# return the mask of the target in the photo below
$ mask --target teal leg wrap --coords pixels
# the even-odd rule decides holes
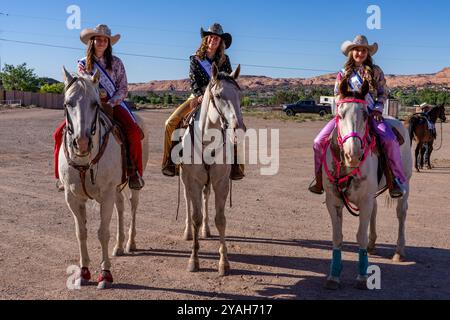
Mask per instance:
[[[367,250],[361,249],[359,249],[359,275],[362,276],[367,276],[368,274],[368,269],[369,263],[368,258],[368,254]]]
[[[333,250],[333,255],[331,267],[331,276],[336,278],[340,278],[341,273],[343,268],[342,265],[342,257],[341,250],[335,250],[337,249]]]

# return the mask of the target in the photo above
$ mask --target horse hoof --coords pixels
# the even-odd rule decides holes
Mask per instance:
[[[126,251],[126,253],[131,253],[137,251],[137,247],[135,243],[131,244],[127,244]]]
[[[192,241],[193,239],[193,238],[192,234],[186,233],[185,233],[183,237],[184,241]]]
[[[105,280],[106,281],[99,282],[97,288],[99,290],[107,290],[112,288],[112,282],[107,281]]]
[[[105,270],[101,272],[98,279],[98,284],[97,288],[98,290],[102,290],[111,289],[112,287],[113,279],[112,275],[110,271]]]
[[[119,257],[124,255],[124,251],[123,249],[115,248],[113,251],[112,256],[115,257]]]
[[[334,291],[339,289],[341,288],[341,284],[338,282],[334,280],[327,280],[325,285],[325,289],[330,290],[334,290]]]
[[[231,273],[231,269],[229,264],[220,264],[219,267],[219,276],[224,277],[229,276]]]
[[[91,274],[88,268],[84,267],[81,270],[81,272],[78,279],[77,280],[80,286],[88,286],[91,279]]]
[[[396,263],[401,263],[406,261],[406,260],[405,256],[402,255],[398,253],[396,253],[392,259],[393,262]]]
[[[361,290],[368,290],[367,284],[367,280],[357,280],[356,285],[355,284],[356,289]]]
[[[188,272],[195,273],[195,272],[199,272],[200,268],[199,265],[199,261],[197,260],[190,260],[189,263],[188,268]]]

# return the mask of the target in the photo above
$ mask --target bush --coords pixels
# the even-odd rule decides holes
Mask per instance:
[[[58,83],[54,84],[45,84],[41,87],[40,92],[43,93],[51,93],[60,94],[64,92],[64,84],[62,83]]]

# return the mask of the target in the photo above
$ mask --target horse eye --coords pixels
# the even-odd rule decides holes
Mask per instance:
[[[220,100],[221,96],[220,94],[216,94],[215,96],[218,100],[219,98]]]

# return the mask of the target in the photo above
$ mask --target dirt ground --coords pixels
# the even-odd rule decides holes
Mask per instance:
[[[380,266],[382,274],[382,290],[363,292],[353,288],[357,273],[356,218],[345,213],[344,236],[346,241],[344,252],[343,288],[335,293],[323,289],[331,257],[331,235],[330,220],[321,196],[315,196],[306,191],[312,176],[312,140],[322,126],[321,122],[294,123],[248,117],[246,121],[248,128],[279,128],[281,142],[279,175],[269,177],[259,176],[259,166],[247,166],[247,179],[234,185],[234,207],[227,210],[227,233],[232,275],[225,278],[218,277],[218,238],[201,241],[200,272],[192,275],[186,271],[191,244],[182,240],[184,225],[184,202],[179,220],[175,221],[178,180],[162,177],[159,169],[162,147],[163,124],[169,111],[140,111],[149,126],[151,139],[150,163],[145,176],[146,182],[138,215],[138,253],[113,259],[114,290],[99,292],[93,284],[78,291],[69,291],[66,287],[66,268],[77,263],[79,259],[73,219],[65,203],[63,194],[56,191],[53,175],[53,145],[51,133],[63,116],[62,111],[31,109],[30,110],[0,110],[0,292],[0,299],[450,299],[450,125],[444,125],[444,146],[432,156],[437,168],[413,176],[407,224],[407,248],[408,262],[397,264],[391,262],[397,235],[397,220],[393,209],[386,208],[382,197],[378,219],[378,255],[370,257],[370,263]],[[91,271],[96,279],[100,268],[101,253],[97,233],[99,224],[98,209],[91,202],[88,206],[89,250],[92,263]],[[115,237],[116,222],[114,218],[110,229]],[[215,227],[211,224],[213,235],[218,235]]]

